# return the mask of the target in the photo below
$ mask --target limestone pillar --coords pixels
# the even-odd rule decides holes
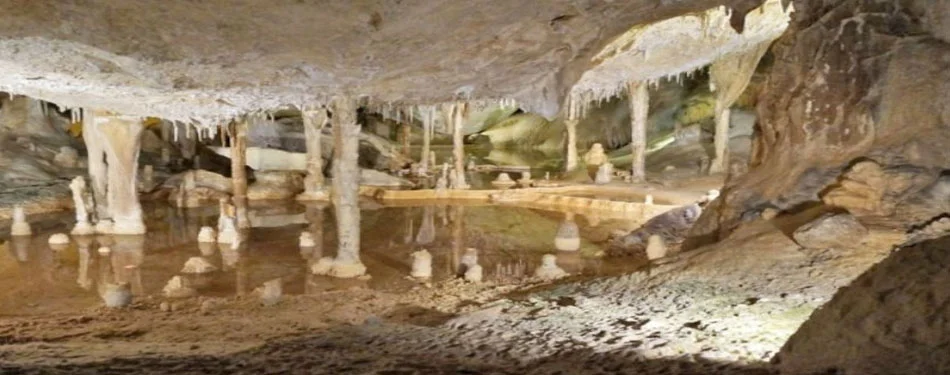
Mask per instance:
[[[426,107],[420,110],[424,113],[422,113],[423,131],[423,144],[420,159],[421,169],[427,173],[428,173],[430,167],[434,168],[436,165],[430,165],[430,159],[431,139],[433,128],[433,124],[435,117],[435,107]]]
[[[453,134],[453,148],[454,168],[453,173],[455,178],[449,180],[455,182],[449,186],[453,189],[466,189],[469,187],[465,179],[465,159],[463,135],[464,116],[467,109],[467,103],[462,102],[458,102],[450,106],[451,119]]]
[[[106,199],[113,224],[112,234],[136,235],[145,233],[146,229],[143,219],[142,209],[137,197],[137,183],[138,159],[141,143],[141,135],[144,129],[144,125],[141,118],[97,111],[94,120],[105,150],[106,158],[108,164],[107,173],[108,186]]]
[[[251,228],[247,213],[247,196],[248,186],[246,169],[247,131],[248,124],[246,120],[239,120],[233,124],[233,133],[230,151],[231,155],[231,174],[233,197],[233,202],[236,208],[237,227],[241,229]]]
[[[323,108],[313,110],[304,110],[302,114],[304,125],[307,155],[307,175],[304,182],[305,187],[305,191],[298,196],[298,200],[319,200],[326,199],[325,179],[323,173],[322,140],[322,130],[326,124],[327,116],[327,111]]]
[[[360,226],[359,189],[360,169],[358,165],[358,153],[360,126],[357,122],[357,103],[351,98],[336,98],[331,104],[334,146],[331,200],[335,211],[337,228],[338,246],[337,256],[332,262],[328,275],[340,277],[356,277],[364,275],[366,270],[360,259]]]
[[[97,221],[105,221],[110,219],[107,201],[106,197],[107,193],[107,172],[105,146],[96,123],[94,111],[88,110],[84,110],[82,135],[87,151],[87,157],[88,171],[93,190],[93,194],[95,213]]]
[[[578,164],[577,135],[577,126],[580,120],[567,118],[565,124],[567,132],[566,142],[565,171],[568,172],[575,170]]]
[[[646,176],[645,167],[646,148],[647,138],[647,123],[649,104],[649,98],[648,87],[645,82],[630,82],[629,89],[631,112],[631,145],[632,159],[631,178],[633,182],[640,182],[644,181]]]
[[[725,172],[728,164],[728,149],[730,118],[730,109],[748,85],[759,62],[771,43],[771,40],[759,44],[747,50],[726,55],[713,63],[710,68],[710,89],[716,94],[715,117],[715,133],[714,140],[715,156],[710,165],[709,170],[710,174]]]

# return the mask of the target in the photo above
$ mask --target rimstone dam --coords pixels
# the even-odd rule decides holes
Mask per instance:
[[[668,374],[809,375],[950,374],[950,0],[202,0],[0,0],[0,374]]]

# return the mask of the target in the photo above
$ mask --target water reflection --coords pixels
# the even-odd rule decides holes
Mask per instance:
[[[557,254],[557,265],[573,275],[606,275],[634,269],[640,265],[629,261],[606,263],[590,256],[601,249],[585,235],[592,229],[570,214],[510,207],[450,205],[420,205],[412,207],[379,207],[363,211],[361,226],[362,250],[360,256],[372,276],[370,280],[342,280],[310,274],[310,266],[320,258],[335,255],[337,243],[333,213],[324,205],[252,203],[248,208],[250,231],[240,231],[235,244],[198,243],[197,236],[202,226],[216,226],[220,212],[216,206],[179,209],[166,206],[146,207],[147,223],[151,231],[143,236],[98,236],[72,237],[73,242],[65,248],[51,249],[44,239],[51,233],[64,230],[56,225],[36,225],[49,231],[30,237],[16,237],[6,243],[7,251],[0,253],[0,288],[20,288],[15,301],[11,294],[0,294],[0,314],[31,312],[31,304],[88,306],[98,304],[110,285],[128,285],[133,296],[161,296],[167,283],[177,275],[200,295],[222,297],[247,294],[269,280],[282,279],[282,294],[309,293],[356,286],[398,291],[414,287],[416,282],[407,278],[412,268],[412,254],[424,249],[431,255],[432,282],[461,277],[476,263],[483,268],[484,281],[515,282],[532,276],[544,254]],[[560,253],[554,245],[566,223],[574,223],[580,251]],[[218,270],[200,275],[180,273],[188,258],[202,256]],[[315,246],[304,249],[297,245],[301,231],[310,231]],[[71,223],[71,213],[61,213],[65,220],[54,215],[50,221]],[[598,231],[608,232],[611,220],[603,220]],[[99,248],[110,248],[109,253],[99,254]]]

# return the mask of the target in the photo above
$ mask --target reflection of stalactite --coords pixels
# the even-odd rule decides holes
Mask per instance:
[[[323,206],[307,206],[307,218],[310,224],[309,229],[315,245],[311,250],[309,255],[309,259],[320,259],[323,255],[324,227],[324,216],[325,214]]]
[[[497,263],[495,267],[494,280],[498,282],[517,282],[526,278],[529,267],[528,263],[522,259],[518,259],[508,263]]]
[[[144,288],[142,282],[140,268],[144,260],[144,255],[145,237],[137,235],[135,236],[113,236],[114,242],[112,246],[112,253],[111,260],[113,264],[113,272],[116,284],[121,284],[126,283],[130,284],[133,294],[140,295],[144,295]]]
[[[406,231],[403,240],[403,244],[410,244],[413,242],[414,228],[413,214],[414,210],[411,206],[407,208],[403,209],[404,217],[403,221],[406,225]]]

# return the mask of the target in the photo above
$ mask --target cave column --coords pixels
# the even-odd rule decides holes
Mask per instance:
[[[435,109],[432,107],[425,107],[421,109],[422,113],[423,131],[423,142],[420,160],[422,170],[428,173],[429,168],[434,168],[437,166],[429,166],[429,155],[431,147],[431,140],[433,125],[435,114]]]
[[[107,170],[108,189],[106,199],[112,221],[112,234],[130,235],[145,234],[146,228],[143,219],[142,209],[137,196],[137,181],[138,159],[141,146],[141,135],[144,129],[144,125],[141,118],[130,116],[125,116],[103,111],[97,111],[94,116],[95,126],[103,143],[108,165]]]
[[[107,171],[105,145],[105,141],[99,131],[95,118],[95,113],[91,110],[83,110],[84,114],[82,117],[82,135],[87,151],[87,157],[88,171],[92,186],[95,212],[97,222],[105,222],[110,220],[108,205],[106,197],[107,193]]]
[[[250,223],[247,212],[247,200],[248,184],[246,167],[247,163],[246,159],[247,153],[247,131],[248,123],[246,119],[242,119],[233,123],[233,128],[230,151],[231,155],[231,173],[233,200],[236,210],[236,221],[238,228],[245,229],[250,228]]]
[[[467,110],[467,103],[462,102],[458,102],[451,106],[451,118],[453,129],[453,146],[454,168],[454,182],[451,186],[452,189],[466,189],[469,187],[465,179],[465,159],[463,133],[464,117]]]
[[[565,117],[566,137],[565,166],[565,172],[570,172],[576,169],[578,164],[577,135],[577,126],[579,122],[579,107],[577,106],[576,99],[569,98],[567,104],[567,112]]]
[[[715,134],[714,139],[715,155],[710,165],[709,173],[712,174],[725,172],[728,165],[728,148],[731,107],[747,87],[759,62],[771,43],[771,40],[759,44],[747,50],[727,55],[714,62],[710,68],[710,88],[716,95],[715,116]]]
[[[300,200],[317,200],[326,198],[325,185],[325,180],[323,172],[322,130],[326,124],[327,116],[326,109],[321,108],[314,110],[304,110],[302,114],[304,125],[307,155],[307,176],[304,181],[305,191],[297,197]]]
[[[649,105],[649,96],[648,87],[646,82],[630,82],[628,88],[629,88],[631,117],[631,149],[632,157],[631,178],[632,182],[642,182],[646,179],[645,165],[647,134],[647,124]]]
[[[338,250],[329,274],[338,277],[355,277],[365,275],[366,269],[360,261],[360,225],[359,190],[360,170],[358,162],[360,126],[357,121],[357,103],[353,98],[334,98],[331,106],[334,147],[333,154],[331,200],[335,210],[338,242]]]

